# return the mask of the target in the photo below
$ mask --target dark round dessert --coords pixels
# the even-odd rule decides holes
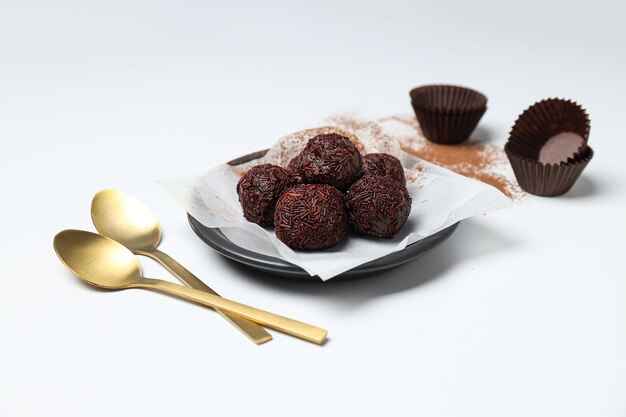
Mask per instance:
[[[347,215],[345,207],[343,194],[335,188],[326,184],[300,184],[290,188],[282,194],[278,200],[274,214],[274,221],[276,236],[289,247],[296,250],[315,250],[328,248],[337,244],[345,237],[347,225]]]
[[[264,227],[272,226],[274,222],[274,211],[276,202],[281,194],[291,182],[288,172],[284,168],[270,164],[262,164],[251,168],[239,181],[237,185],[237,191],[243,211],[244,217],[248,220]]]
[[[318,135],[311,139],[298,157],[291,161],[289,165],[290,169],[299,174],[305,183],[322,183],[334,186],[344,191],[361,176],[362,159],[357,149],[348,138],[335,133]]]
[[[287,167],[287,172],[289,173],[290,177],[294,183],[303,183],[303,180],[301,172],[302,158],[300,153],[292,159],[291,159]]]
[[[363,156],[363,176],[381,176],[388,177],[395,180],[406,186],[406,182],[403,168],[399,159],[391,155],[382,153],[373,153]]]
[[[365,176],[351,186],[347,192],[346,199],[348,210],[348,220],[357,232],[384,238],[392,238],[402,227],[406,221],[411,211],[411,199],[405,187],[398,182],[388,177],[374,176]]]

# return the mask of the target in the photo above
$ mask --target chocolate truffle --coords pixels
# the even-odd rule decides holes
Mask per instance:
[[[301,153],[289,163],[289,168],[300,175],[304,183],[322,183],[334,186],[344,191],[361,176],[362,161],[361,156],[357,149],[348,138],[335,133],[318,135],[311,139]]]
[[[288,173],[284,168],[270,164],[262,164],[251,168],[239,181],[237,185],[237,191],[243,211],[244,217],[248,220],[264,227],[272,226],[274,221],[274,211],[277,199],[288,185],[291,183]]]
[[[357,232],[384,238],[392,238],[402,227],[406,221],[411,211],[411,199],[405,187],[398,182],[388,177],[374,176],[365,176],[351,186],[347,192],[346,199],[349,222]]]
[[[291,159],[287,167],[287,171],[290,177],[294,183],[303,183],[303,180],[301,172],[302,158],[302,154],[298,154],[297,156]]]
[[[300,184],[290,188],[282,194],[278,200],[274,214],[274,221],[276,236],[289,247],[296,250],[315,250],[328,248],[337,244],[345,237],[347,225],[347,215],[345,207],[343,194],[335,188],[326,184]]]
[[[404,185],[406,184],[403,168],[399,159],[391,155],[382,153],[373,153],[363,156],[363,176],[384,176],[395,180]]]

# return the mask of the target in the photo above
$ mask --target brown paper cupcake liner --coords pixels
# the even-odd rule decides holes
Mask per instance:
[[[453,145],[461,143],[467,140],[476,127],[486,110],[486,108],[478,111],[453,113],[443,113],[435,112],[414,108],[416,116],[425,137],[429,140],[436,143]]]
[[[560,133],[573,133],[581,137],[583,142],[572,155],[563,155],[564,161],[569,157],[574,158],[585,150],[590,132],[590,123],[588,115],[582,107],[573,101],[555,98],[550,98],[536,103],[525,110],[514,123],[509,136],[509,141],[512,150],[517,154],[538,161],[541,150],[549,139]]]
[[[441,111],[458,110],[466,111],[477,110],[485,108],[487,103],[487,99],[485,95],[475,90],[461,86],[437,84],[425,85],[414,89],[410,91],[411,100],[416,106],[434,111]]]
[[[512,145],[510,142],[505,145],[505,151],[513,169],[514,173],[521,188],[529,193],[540,196],[556,196],[561,195],[570,190],[594,155],[592,148],[587,146],[581,153],[574,158],[570,158],[567,163],[555,164],[544,164],[534,159],[521,156],[512,149]]]
[[[466,140],[475,128],[486,110],[487,98],[483,94],[468,88],[450,85],[427,85],[410,90],[411,101],[418,121],[426,138],[433,142],[443,144],[457,144]]]
[[[550,98],[536,103],[525,110],[516,120],[511,130],[505,150],[520,187],[529,193],[542,196],[557,196],[569,191],[593,156],[593,150],[587,146],[590,129],[589,117],[584,109],[573,101],[555,98]],[[542,150],[549,140],[559,134],[573,134],[570,138],[561,136],[559,140],[565,139],[566,143],[552,142],[556,147],[549,150],[553,154],[548,158],[541,159]],[[567,140],[576,140],[572,147]],[[563,154],[559,155],[561,145]]]

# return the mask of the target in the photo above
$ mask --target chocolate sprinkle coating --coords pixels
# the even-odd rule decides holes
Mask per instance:
[[[383,176],[391,178],[397,181],[403,185],[406,185],[406,182],[403,168],[399,159],[391,155],[382,153],[373,153],[363,156],[363,176]]]
[[[287,167],[287,171],[290,177],[294,183],[303,183],[303,180],[301,172],[302,159],[301,153],[292,159],[291,159]]]
[[[411,198],[406,189],[402,184],[388,177],[376,176],[365,176],[351,186],[346,195],[346,202],[348,209],[348,220],[357,232],[384,238],[392,238],[404,225],[411,211]]]
[[[340,242],[346,236],[347,220],[347,215],[345,207],[343,194],[335,188],[326,184],[301,184],[292,187],[285,191],[278,200],[274,214],[274,221],[276,236],[289,247],[295,250],[315,250],[329,248]]]
[[[248,220],[264,227],[272,226],[274,222],[274,211],[277,200],[284,190],[292,183],[288,173],[284,168],[270,164],[262,164],[251,168],[239,181],[237,185],[237,191],[243,211],[244,217]]]
[[[322,183],[334,186],[344,191],[361,176],[362,161],[360,153],[348,138],[335,133],[318,135],[311,139],[301,153],[289,163],[289,170],[300,175],[304,183]]]

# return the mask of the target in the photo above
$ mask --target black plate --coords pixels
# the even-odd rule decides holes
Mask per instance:
[[[281,259],[261,254],[242,248],[231,241],[217,228],[208,228],[188,214],[189,222],[193,230],[205,243],[224,256],[255,269],[272,274],[291,278],[311,280],[319,280],[319,277],[312,277],[303,269]],[[404,249],[359,266],[332,279],[346,279],[360,277],[392,269],[426,254],[441,244],[450,237],[457,227],[458,223],[408,246]],[[228,164],[234,166],[249,162],[262,157],[266,154],[268,150],[263,150],[231,160]]]
[[[217,228],[207,228],[188,214],[189,223],[196,234],[208,245],[222,255],[255,269],[271,274],[299,279],[314,280],[319,280],[319,277],[311,277],[304,269],[280,259],[261,254],[242,248],[231,241]],[[385,271],[397,267],[426,254],[441,244],[451,236],[457,227],[458,223],[408,246],[404,249],[367,263],[345,272],[332,279],[345,279],[361,277],[372,274]]]

